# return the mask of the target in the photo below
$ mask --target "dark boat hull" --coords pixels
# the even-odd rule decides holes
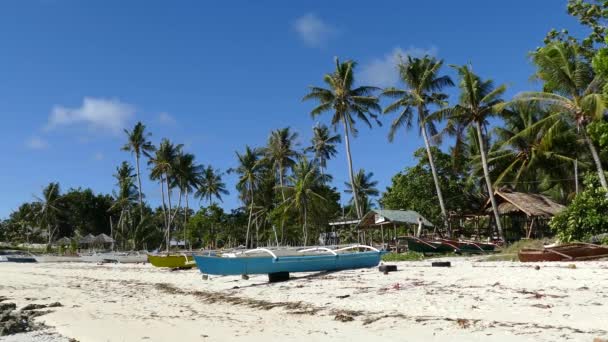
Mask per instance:
[[[383,252],[359,252],[355,253],[342,253],[335,255],[282,256],[275,258],[269,256],[257,257],[228,257],[206,256],[195,255],[194,258],[200,271],[205,274],[216,275],[237,275],[264,274],[300,272],[337,271],[341,270],[376,267],[380,262]]]
[[[599,258],[608,257],[608,247],[590,244],[576,243],[541,249],[522,249],[518,254],[519,260],[522,262],[540,262],[563,261],[577,261],[597,259]]]
[[[7,256],[7,260],[8,262],[23,263],[35,263],[37,262],[35,258],[34,257],[30,257],[24,256],[26,257],[18,256]]]

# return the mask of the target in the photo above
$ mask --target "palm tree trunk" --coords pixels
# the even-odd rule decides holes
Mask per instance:
[[[188,198],[188,187],[186,187],[185,192],[185,202],[184,219],[183,227],[184,229],[184,247],[186,243],[187,233],[186,235],[187,229],[187,216],[189,207]]]
[[[136,169],[137,173],[138,189],[139,200],[140,212],[140,223],[143,219],[143,198],[141,182],[140,173],[140,167],[139,160],[140,162],[140,157],[138,153],[135,154],[136,160]]]
[[[476,126],[480,151],[481,160],[483,169],[489,197],[491,202],[494,215],[499,236],[502,240],[506,242],[505,236],[504,236],[501,223],[497,205],[491,180],[489,175],[489,171],[487,161],[486,153],[484,144],[481,123],[477,121]]]
[[[160,186],[161,184],[161,193],[162,203],[163,215],[165,226],[165,235],[166,247],[166,251],[169,252],[169,237],[168,239],[169,233],[168,223],[166,211],[165,197],[164,186],[164,182],[161,174]]]
[[[587,134],[585,129],[582,130],[585,141],[587,144],[591,153],[593,159],[596,165],[597,170],[599,178],[601,184],[604,189],[608,191],[608,185],[599,155],[595,146],[590,138]]]
[[[426,123],[423,122],[421,128],[426,149],[429,163],[435,185],[437,195],[442,215],[443,222],[449,238],[451,235],[451,231],[449,227],[447,212],[445,205],[437,172],[434,162],[434,158],[433,158],[430,144],[426,128]],[[419,112],[423,110],[422,108],[419,108]]]
[[[303,219],[303,246],[306,246],[307,244],[307,207],[308,206],[304,205],[303,212],[304,212]]]
[[[248,221],[246,236],[246,242],[245,247],[248,248],[249,246],[249,238],[251,223],[253,211],[253,186],[254,185],[250,184],[250,211]]]
[[[357,217],[358,220],[362,215],[360,209],[358,195],[355,183],[354,182],[354,176],[352,164],[352,159],[351,155],[349,137],[348,130],[348,126],[346,121],[343,117],[344,134],[345,140],[345,145],[347,157],[349,175],[353,197],[353,199],[355,206]]]

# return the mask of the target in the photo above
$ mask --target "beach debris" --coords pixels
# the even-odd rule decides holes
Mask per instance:
[[[537,265],[533,268],[536,270],[540,270],[540,266],[538,265]]]
[[[459,318],[456,321],[459,327],[463,329],[465,329],[469,328],[471,324],[470,321],[471,320]]]
[[[275,272],[277,273],[272,273],[268,274],[269,283],[271,283],[287,281],[290,279],[290,275],[289,272]]]
[[[249,276],[244,274],[242,276],[241,274],[241,279],[244,280],[249,280]]]
[[[389,273],[389,272],[393,272],[397,271],[397,266],[395,265],[380,265],[378,268],[381,273],[382,271],[385,275]]]
[[[608,342],[608,339],[606,339],[597,337],[593,339],[593,342]]]
[[[349,322],[354,321],[354,317],[351,316],[343,313],[339,313],[335,315],[334,320],[342,322]]]
[[[436,262],[432,262],[431,265],[433,267],[451,267],[451,262],[449,261],[438,261]]]
[[[576,264],[570,264],[566,267],[570,269],[575,269],[577,268]]]
[[[337,297],[335,298],[342,299],[350,297],[350,295],[348,294],[344,295],[335,296]]]
[[[12,303],[0,303],[0,336],[10,335],[27,332],[41,328],[43,325],[34,323],[33,318],[51,312],[50,310],[46,311],[32,311],[32,309],[28,310],[16,310],[16,304]],[[37,304],[37,309],[41,308],[41,304]],[[49,307],[46,305],[42,305],[44,308]]]
[[[534,304],[530,306],[544,309],[548,309],[553,307],[552,305],[548,304]]]

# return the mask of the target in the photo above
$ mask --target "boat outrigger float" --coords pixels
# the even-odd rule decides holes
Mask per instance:
[[[199,269],[204,275],[240,275],[245,276],[253,274],[268,274],[271,281],[277,275],[282,279],[288,279],[289,272],[303,272],[336,271],[340,270],[375,267],[380,263],[381,257],[385,252],[366,245],[355,245],[336,249],[332,249],[324,247],[315,247],[289,251],[289,253],[283,250],[272,250],[264,248],[259,248],[246,251],[237,254],[229,253],[218,256],[209,256],[195,255],[194,258]],[[360,248],[367,251],[359,252]]]

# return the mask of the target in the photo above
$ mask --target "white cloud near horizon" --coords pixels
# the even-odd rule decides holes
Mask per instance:
[[[338,33],[337,29],[323,20],[313,13],[308,13],[296,19],[293,24],[293,28],[298,34],[301,40],[310,47],[322,47],[330,39]]]
[[[33,136],[26,141],[25,144],[27,148],[35,150],[40,150],[48,148],[49,146],[48,142],[37,136]]]
[[[177,121],[173,116],[166,112],[161,112],[158,116],[158,122],[164,125],[174,125],[178,122]]]
[[[49,130],[62,126],[67,126],[77,124],[83,124],[87,125],[92,129],[106,130],[115,133],[119,132],[126,127],[129,121],[135,115],[135,107],[131,105],[115,99],[106,99],[102,98],[84,97],[81,107],[71,108],[59,105],[53,107],[46,129]]]
[[[398,84],[399,80],[399,76],[397,70],[397,65],[401,58],[406,58],[407,56],[418,57],[422,57],[425,55],[436,56],[438,52],[438,48],[434,46],[430,46],[428,49],[411,46],[404,50],[400,47],[396,47],[389,53],[384,55],[383,57],[374,59],[368,63],[362,65],[360,79],[366,85],[385,87],[394,86]]]

